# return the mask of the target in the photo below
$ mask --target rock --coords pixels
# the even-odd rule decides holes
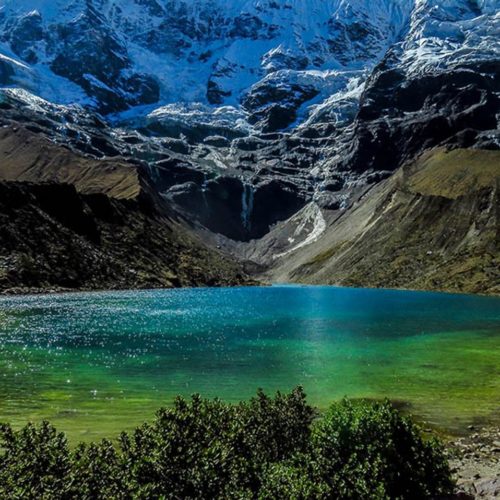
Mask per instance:
[[[250,38],[256,40],[269,38],[270,34],[269,30],[269,26],[256,16],[247,13],[243,13],[234,19],[232,28],[229,33],[229,36],[236,38]]]
[[[185,140],[181,139],[170,138],[166,138],[162,140],[162,145],[167,149],[173,152],[186,155],[190,154],[191,148],[189,144]]]
[[[212,146],[219,148],[225,147],[229,147],[230,143],[230,142],[226,137],[220,136],[209,136],[204,139],[204,144]]]
[[[38,57],[32,46],[43,40],[44,36],[44,31],[42,23],[42,17],[38,11],[35,10],[17,19],[10,31],[9,40],[13,51],[28,63],[33,64],[38,62]]]
[[[452,499],[459,500],[474,500],[474,495],[462,491],[458,491],[452,498]]]
[[[496,498],[499,494],[500,470],[498,460],[495,458],[493,450],[490,444],[492,436],[496,435],[498,429],[492,428],[482,428],[479,432],[475,432],[472,436],[457,439],[452,445],[455,451],[451,454],[457,458],[452,458],[452,466],[458,470],[454,476],[458,478],[457,483],[460,491],[470,495],[470,498],[486,498],[491,499]],[[463,450],[472,450],[474,453],[467,453]]]
[[[496,477],[498,478],[486,480],[475,484],[476,491],[479,498],[494,498],[500,496],[500,478]]]
[[[184,228],[161,216],[153,200],[146,203],[148,195],[143,191],[141,200],[115,200],[102,194],[82,195],[69,185],[55,184],[38,185],[14,182],[0,182],[0,263],[6,255],[11,259],[12,269],[6,274],[0,274],[0,291],[7,290],[11,293],[35,293],[82,289],[129,288],[243,284],[247,278],[240,267],[203,245]],[[127,241],[134,241],[134,252],[130,251]],[[149,209],[144,209],[149,202]]]
[[[293,83],[289,83],[270,80],[265,80],[264,82],[254,85],[243,99],[242,104],[243,108],[250,113],[250,122],[264,132],[272,132],[287,128],[296,118],[298,109],[303,103],[312,99],[320,92],[311,85]]]
[[[0,59],[0,84],[3,85],[9,85],[13,83],[13,78],[15,74],[15,72],[11,64],[10,64],[6,61]]]

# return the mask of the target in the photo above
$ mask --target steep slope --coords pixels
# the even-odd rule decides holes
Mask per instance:
[[[495,151],[459,150],[437,150],[426,153],[415,163],[405,166],[392,177],[363,195],[347,212],[332,220],[321,236],[313,243],[274,263],[269,275],[273,280],[363,286],[426,289],[480,293],[500,293],[500,242],[499,227],[500,205],[499,195],[500,177],[500,153]]]
[[[101,160],[86,158],[65,147],[51,143],[42,136],[22,127],[0,128],[0,291],[43,291],[53,289],[83,289],[237,285],[251,282],[239,265],[230,261],[205,245],[182,220],[175,216],[170,208],[152,192],[140,168],[122,160]]]
[[[173,287],[192,286],[228,286],[248,283],[248,279],[237,264],[231,262],[206,247],[180,224],[166,218],[155,212],[146,200],[116,200],[101,194],[79,195],[73,186],[62,184],[37,184],[10,182],[0,182],[0,292],[36,292],[52,290],[78,290]]]

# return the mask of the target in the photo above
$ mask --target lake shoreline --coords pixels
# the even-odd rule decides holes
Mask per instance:
[[[500,495],[500,427],[496,426],[481,427],[469,426],[467,435],[450,441],[446,443],[449,461],[455,479],[457,483],[457,494],[457,498],[495,498]]]
[[[313,288],[326,287],[347,289],[376,290],[408,292],[423,293],[435,293],[449,295],[486,297],[500,297],[500,292],[496,293],[472,293],[464,291],[460,291],[437,289],[386,288],[382,287],[358,286],[353,286],[338,284],[324,284],[294,283],[268,283],[250,279],[247,283],[243,283],[231,285],[211,286],[201,286],[172,287],[168,288],[163,286],[155,287],[134,288],[126,287],[106,288],[92,287],[70,288],[50,286],[46,287],[15,287],[4,289],[0,289],[0,297],[8,297],[52,295],[87,293],[150,291],[197,289],[216,288],[214,289],[227,288],[232,289],[232,288],[273,287],[285,286],[294,287],[304,287]]]

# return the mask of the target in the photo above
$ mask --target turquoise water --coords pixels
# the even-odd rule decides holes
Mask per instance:
[[[45,296],[8,297],[0,299],[0,420],[20,425],[29,420],[49,419],[76,440],[110,436],[150,418],[159,406],[169,404],[177,394],[189,395],[195,392],[233,402],[251,397],[259,387],[269,391],[286,390],[302,383],[312,403],[322,408],[340,397],[389,398],[402,402],[413,413],[435,425],[455,429],[479,419],[500,420],[500,298],[399,291],[289,286],[278,287],[86,293]]]

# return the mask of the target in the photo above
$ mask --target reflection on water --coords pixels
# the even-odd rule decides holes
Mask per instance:
[[[302,383],[312,403],[324,408],[334,399],[349,397],[391,398],[411,403],[413,412],[438,425],[456,427],[477,418],[498,418],[500,402],[500,299],[495,298],[397,291],[285,286],[281,287],[96,293],[0,298],[0,419],[20,424],[30,419],[49,418],[73,437],[86,439],[111,434],[149,418],[158,406],[170,403],[175,395],[195,393],[235,401],[253,396],[258,386],[270,391],[288,389]]]

